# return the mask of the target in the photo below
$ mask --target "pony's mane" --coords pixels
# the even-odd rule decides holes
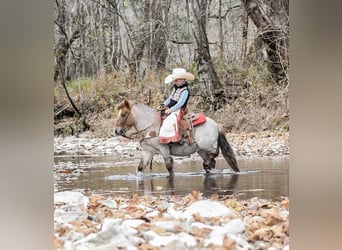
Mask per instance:
[[[135,103],[134,106],[135,106],[140,110],[142,110],[146,112],[154,115],[156,114],[156,110],[150,107],[149,106],[142,103]]]

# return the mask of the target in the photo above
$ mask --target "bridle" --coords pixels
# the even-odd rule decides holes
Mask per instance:
[[[143,129],[135,132],[130,135],[127,135],[126,132],[127,132],[124,126],[125,126],[126,123],[130,114],[131,114],[131,110],[130,110],[127,115],[123,123],[123,129],[122,127],[123,134],[120,135],[122,136],[129,139],[135,139],[131,136],[134,136],[141,133],[145,131],[149,128],[153,126],[156,123],[154,122],[150,125]]]

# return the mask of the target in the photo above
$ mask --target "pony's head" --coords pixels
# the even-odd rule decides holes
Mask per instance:
[[[117,110],[119,110],[119,112],[116,123],[115,124],[115,134],[118,135],[125,135],[125,132],[131,128],[134,124],[135,123],[134,116],[131,111],[132,111],[132,106],[133,106],[132,102],[128,101],[129,100],[124,100],[116,106]]]

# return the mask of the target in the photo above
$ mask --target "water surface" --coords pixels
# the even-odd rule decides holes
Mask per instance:
[[[228,195],[240,198],[249,198],[256,197],[268,199],[278,199],[283,196],[288,196],[288,173],[289,157],[238,158],[239,167],[241,172],[237,174],[229,167],[222,157],[217,160],[216,167],[211,174],[206,174],[202,167],[202,161],[184,158],[175,158],[174,167],[175,177],[170,179],[164,164],[159,162],[154,162],[152,170],[146,169],[142,178],[135,175],[136,167],[139,163],[139,159],[122,159],[118,157],[55,157],[55,191],[60,191],[71,190],[83,192],[89,192],[101,194],[122,195],[131,195],[134,193],[141,195],[187,195],[193,190],[201,191],[204,197],[209,197],[214,194],[223,195]]]

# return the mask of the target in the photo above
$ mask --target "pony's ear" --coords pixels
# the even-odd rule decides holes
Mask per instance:
[[[124,102],[125,105],[130,111],[132,107],[132,104],[129,100],[125,99]]]
[[[132,103],[126,99],[120,103],[116,106],[116,109],[119,110],[125,107],[126,108],[130,110],[132,106]]]

